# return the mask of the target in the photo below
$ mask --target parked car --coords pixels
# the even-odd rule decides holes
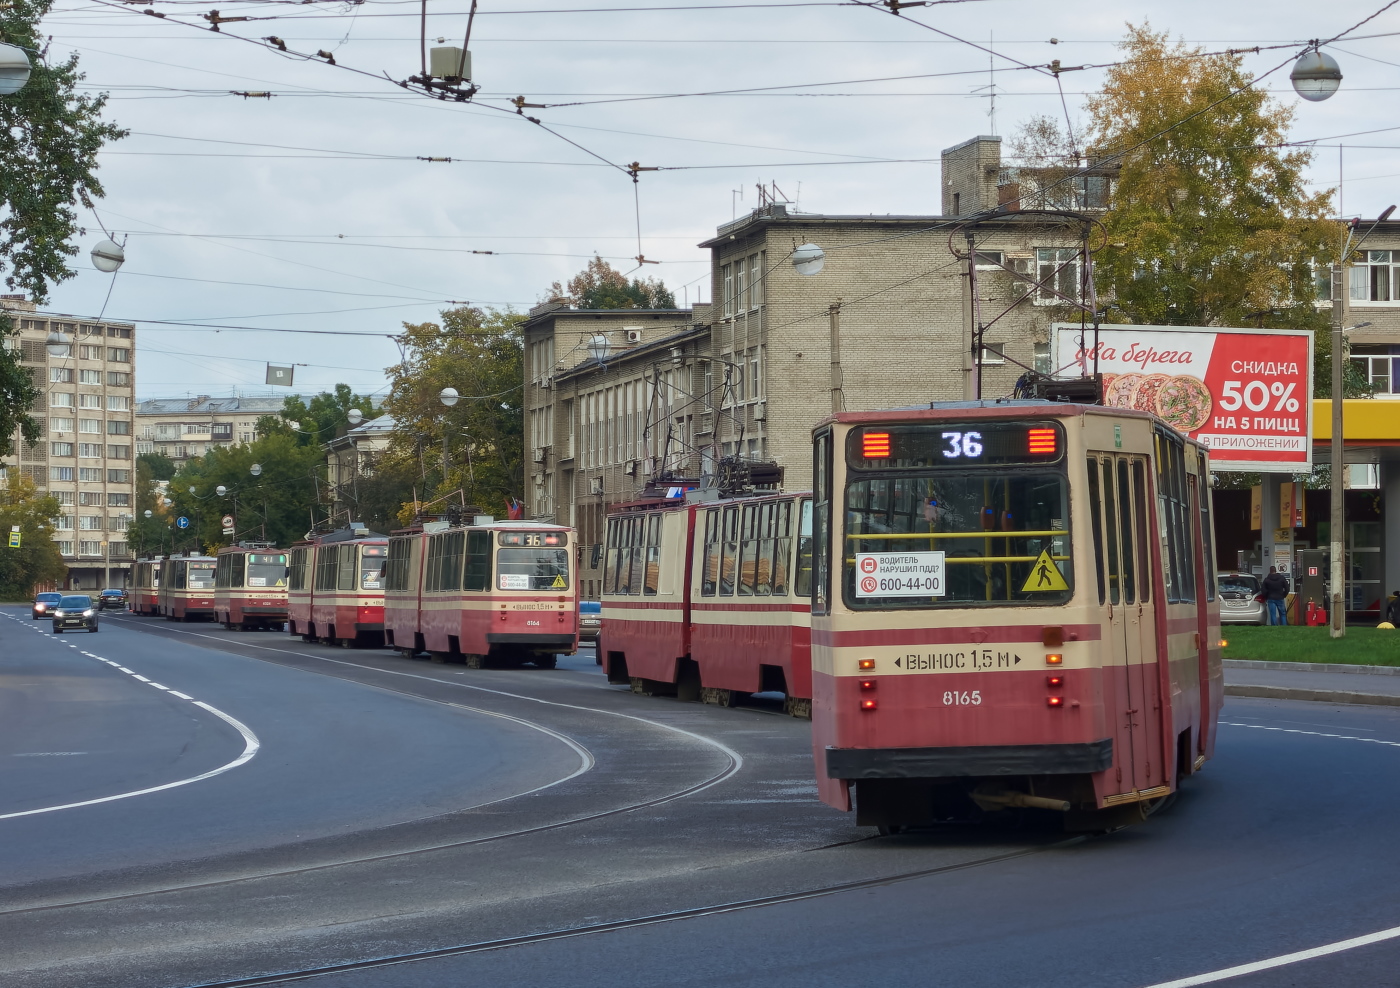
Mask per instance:
[[[601,603],[597,601],[579,601],[579,637],[580,643],[591,642],[595,647],[595,662],[601,666],[601,653],[596,653],[601,627]]]
[[[1267,605],[1255,599],[1261,592],[1260,580],[1252,574],[1230,573],[1218,575],[1218,590],[1221,603],[1221,624],[1267,624]]]
[[[66,630],[86,629],[90,633],[96,633],[98,629],[97,608],[89,595],[64,595],[52,611],[53,625],[53,633],[59,634]]]
[[[38,619],[50,616],[51,610],[58,604],[63,596],[57,592],[41,592],[36,594],[32,609],[32,619]]]
[[[114,609],[123,610],[128,606],[128,599],[126,591],[120,588],[109,588],[101,591],[98,597],[98,605],[100,610]]]

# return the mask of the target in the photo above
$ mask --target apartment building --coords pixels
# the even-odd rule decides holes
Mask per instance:
[[[21,365],[28,369],[44,396],[32,412],[41,429],[41,439],[32,445],[16,438],[16,454],[0,463],[0,476],[14,470],[29,475],[40,490],[54,496],[62,506],[54,537],[68,569],[65,588],[92,591],[125,584],[132,555],[126,540],[135,500],[133,400],[135,365],[135,328],[130,324],[93,321],[79,316],[39,311],[22,296],[0,296],[0,305],[20,332],[5,343],[18,349]],[[62,334],[64,342],[48,342],[52,333]]]
[[[213,447],[249,443],[255,440],[257,420],[263,416],[281,414],[285,395],[211,397],[207,394],[192,397],[147,399],[137,403],[135,416],[137,453],[161,452],[178,463],[202,456]]]

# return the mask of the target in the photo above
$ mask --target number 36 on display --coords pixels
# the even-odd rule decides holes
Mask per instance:
[[[981,456],[983,452],[982,433],[974,431],[965,432],[947,431],[941,434],[943,438],[948,444],[941,454],[946,458],[976,458]]]

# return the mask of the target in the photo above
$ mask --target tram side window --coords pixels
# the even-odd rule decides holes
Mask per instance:
[[[1105,579],[1105,564],[1101,512],[1101,495],[1099,471],[1099,460],[1094,457],[1088,457],[1087,465],[1088,491],[1093,533],[1094,554],[1096,566],[1098,601],[1101,606],[1106,601]]]
[[[1208,601],[1214,601],[1216,597],[1216,588],[1217,584],[1216,569],[1217,564],[1215,554],[1211,498],[1208,484],[1203,484],[1200,490],[1199,500],[1200,504],[1200,529],[1202,533],[1204,558],[1204,570],[1202,575]],[[1203,469],[1202,476],[1208,478],[1209,472]]]
[[[336,588],[338,576],[339,555],[338,547],[323,545],[318,547],[314,589],[318,591],[330,591]]]
[[[789,572],[792,545],[791,532],[792,501],[781,501],[772,505],[773,516],[772,563],[772,574],[770,588],[773,595],[786,596],[789,591]]]
[[[1121,600],[1121,587],[1119,567],[1117,514],[1114,501],[1113,460],[1109,458],[1102,461],[1103,483],[1103,501],[1106,523],[1106,555],[1109,603],[1117,606]]]
[[[604,564],[603,594],[616,594],[616,583],[618,556],[618,543],[621,519],[612,517],[608,522],[606,540],[606,552]]]
[[[411,551],[411,540],[407,538],[396,538],[389,541],[385,581],[386,591],[404,591],[408,589],[408,576]]]
[[[643,589],[644,595],[656,595],[659,589],[662,516],[658,513],[653,513],[646,517],[646,555],[645,578]]]
[[[641,596],[645,583],[646,567],[645,563],[646,557],[645,535],[646,515],[629,519],[628,533],[631,563],[626,592],[630,595]]]
[[[1144,603],[1150,601],[1150,589],[1152,582],[1149,557],[1151,543],[1149,539],[1147,490],[1144,464],[1142,460],[1135,458],[1132,462],[1134,515],[1136,527],[1136,538],[1139,559],[1137,563],[1141,577],[1139,581],[1139,600]]]
[[[759,558],[759,531],[764,505],[746,505],[740,511],[740,545],[738,575],[738,593],[741,597],[754,595],[758,580]]]
[[[715,596],[717,588],[720,560],[720,510],[716,508],[705,510],[704,528],[703,532],[704,540],[701,580],[701,596]]]
[[[1163,557],[1166,562],[1167,598],[1170,603],[1195,603],[1195,555],[1192,551],[1193,541],[1190,530],[1192,521],[1188,507],[1183,444],[1179,439],[1159,431],[1156,436],[1158,483],[1159,519],[1162,526]]]
[[[184,564],[177,563],[172,566],[171,577],[169,584],[170,589],[186,589],[186,568]]]
[[[826,614],[829,609],[831,582],[831,503],[833,495],[833,438],[831,432],[827,431],[818,436],[814,444],[814,487],[812,541],[813,574],[812,595],[812,614]]]
[[[1138,559],[1135,551],[1132,512],[1132,501],[1129,483],[1128,462],[1120,457],[1117,462],[1118,496],[1120,531],[1123,565],[1123,595],[1125,604],[1135,604],[1137,583],[1136,574]]]
[[[461,589],[461,576],[465,533],[458,531],[434,536],[429,539],[425,590],[430,591],[451,591]]]
[[[491,533],[487,531],[472,531],[467,534],[465,575],[462,588],[469,591],[487,591],[491,589]]]
[[[720,595],[733,596],[735,592],[735,574],[738,552],[738,532],[740,516],[738,507],[728,507],[723,510],[721,537],[722,541],[719,589]]]
[[[797,543],[797,566],[795,591],[798,596],[812,597],[813,546],[812,531],[813,527],[812,503],[809,499],[801,501]]]
[[[289,577],[289,590],[306,590],[306,562],[307,548],[298,548],[292,550],[290,554]]]
[[[355,590],[357,573],[355,563],[356,546],[352,544],[338,546],[338,568],[337,589],[344,591]]]

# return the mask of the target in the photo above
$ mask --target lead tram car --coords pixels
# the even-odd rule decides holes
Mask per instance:
[[[920,410],[835,414],[814,432],[813,745],[821,798],[836,808],[857,810],[857,822],[890,833],[912,825],[973,818],[1015,807],[1055,811],[1070,830],[1100,830],[1141,820],[1212,755],[1222,690],[1207,450],[1143,412],[1040,401],[938,403]]]

